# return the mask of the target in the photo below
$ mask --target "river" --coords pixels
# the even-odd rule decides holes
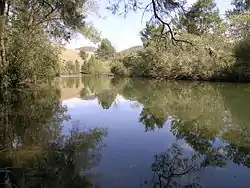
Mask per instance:
[[[36,91],[14,92],[2,94],[1,112],[0,166],[0,179],[8,175],[9,183],[3,182],[21,187],[99,187],[103,188],[174,187],[191,187],[218,188],[222,187],[233,188],[237,187],[241,188],[250,187],[250,181],[248,177],[250,170],[250,84],[244,84],[159,81],[154,80],[87,76],[72,78],[60,78],[55,87],[47,86]]]

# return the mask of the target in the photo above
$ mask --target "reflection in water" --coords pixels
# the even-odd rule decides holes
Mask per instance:
[[[226,158],[217,150],[213,150],[208,152],[204,155],[195,154],[185,155],[183,149],[177,144],[172,144],[171,148],[165,152],[155,155],[155,160],[152,165],[152,170],[154,173],[153,182],[153,187],[166,188],[175,188],[188,187],[192,188],[201,187],[199,180],[199,173],[209,166],[217,167],[221,167],[225,166],[225,162]]]
[[[150,112],[150,109],[144,108],[143,108],[142,112],[140,114],[140,120],[139,120],[145,127],[145,131],[153,131],[156,127],[159,128],[163,128],[164,124],[166,120],[164,117],[158,117],[153,113]]]
[[[93,187],[90,177],[91,173],[90,169],[100,160],[100,155],[99,150],[102,146],[102,137],[106,135],[106,130],[102,129],[92,129],[80,133],[76,127],[67,135],[61,135],[62,122],[69,119],[66,113],[67,108],[61,105],[60,98],[60,90],[55,88],[49,88],[40,88],[35,90],[23,91],[18,90],[1,93],[0,98],[0,158],[0,185],[7,187],[59,187]]]
[[[218,167],[226,169],[228,165],[232,163],[245,166],[243,167],[250,168],[250,125],[249,102],[250,86],[243,84],[218,84],[179,82],[162,82],[150,80],[132,79],[122,79],[102,77],[83,77],[80,98],[85,101],[98,99],[99,107],[110,113],[108,117],[106,114],[106,120],[112,121],[112,119],[124,126],[123,122],[128,122],[126,118],[131,118],[126,113],[131,112],[133,107],[128,111],[122,111],[118,121],[112,114],[116,110],[111,111],[116,103],[118,96],[122,96],[129,104],[132,101],[137,103],[139,113],[137,117],[137,122],[130,120],[133,125],[135,130],[131,129],[125,144],[130,140],[134,132],[138,132],[137,125],[143,126],[147,134],[154,133],[156,129],[161,130],[169,126],[169,133],[179,142],[183,142],[191,148],[192,152],[191,154],[181,149],[180,145],[173,145],[167,152],[157,154],[154,162],[152,166],[152,171],[156,174],[153,185],[157,187],[193,187],[202,186],[197,177],[197,173],[200,173],[209,167]],[[128,147],[132,147],[140,141],[139,135],[135,143],[129,143]],[[135,149],[139,150],[144,146],[140,145]],[[156,133],[152,140],[157,139]],[[123,145],[119,147],[127,148]],[[116,143],[117,140],[111,140]],[[119,114],[117,109],[116,115]],[[146,142],[143,139],[142,143]]]

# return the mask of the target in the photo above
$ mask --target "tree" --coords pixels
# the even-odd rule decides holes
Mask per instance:
[[[100,59],[109,60],[107,59],[113,58],[116,52],[115,48],[112,46],[111,42],[107,39],[103,39],[96,52],[96,56]]]
[[[231,4],[235,7],[233,9],[226,12],[228,18],[230,23],[229,32],[231,36],[239,40],[243,39],[249,36],[250,30],[249,26],[250,24],[250,0],[233,0]]]
[[[86,51],[82,50],[79,52],[79,54],[83,61],[84,60],[85,61],[88,57],[88,55]]]
[[[141,31],[140,32],[141,40],[143,44],[144,48],[145,47],[147,46],[149,41],[153,39],[155,36],[160,34],[162,29],[162,26],[154,25],[149,23],[149,22],[145,25],[147,26]]]
[[[172,24],[168,21],[171,20],[174,15],[182,14],[185,16],[188,9],[187,3],[186,0],[148,0],[148,2],[146,2],[142,0],[125,0],[121,1],[111,1],[106,9],[110,10],[114,14],[119,14],[119,16],[121,11],[125,16],[129,12],[131,11],[144,10],[143,16],[145,12],[149,13],[153,13],[149,21],[151,23],[159,23],[162,27],[161,33],[161,37],[167,37],[171,39],[173,43],[180,42],[184,42],[188,44],[193,45],[190,41],[184,40],[180,38],[176,38],[174,34],[174,29],[173,24]],[[125,7],[124,9],[122,8]]]
[[[235,14],[230,17],[229,21],[230,25],[229,30],[229,35],[233,38],[239,40],[243,39],[248,37],[250,33],[250,26],[249,28],[250,22],[250,13],[246,13],[248,12],[240,14]]]
[[[233,9],[226,12],[228,18],[229,17],[233,15],[236,15],[241,14],[245,11],[249,10],[250,8],[250,0],[232,0],[231,4],[235,7]]]
[[[75,63],[75,73],[73,74],[79,74],[80,70],[80,64],[78,60],[76,60]]]
[[[212,0],[198,0],[198,1],[194,3],[188,11],[185,16],[183,15],[180,16],[180,22],[179,29],[185,30],[188,33],[192,34],[201,35],[212,32],[216,29],[218,28],[222,21],[219,15],[219,11],[216,7],[216,3]]]
[[[41,73],[46,77],[49,70],[54,70],[58,63],[58,51],[51,41],[59,42],[63,40],[68,40],[74,33],[78,32],[95,41],[99,34],[95,31],[92,25],[89,25],[85,22],[87,9],[89,8],[89,1],[75,0],[77,1],[69,0],[62,1],[58,0],[28,0],[24,1],[16,0],[4,0],[0,2],[0,16],[1,20],[0,33],[0,80],[1,86],[10,87],[18,86],[21,84],[33,81],[36,76]]]

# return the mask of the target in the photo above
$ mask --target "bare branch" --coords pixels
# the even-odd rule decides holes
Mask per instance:
[[[142,25],[142,21],[144,17],[146,11],[147,12],[148,11],[148,7],[152,5],[152,2],[150,3],[145,7],[143,12],[142,15],[141,19],[141,23]]]
[[[45,22],[46,21],[50,20],[51,19],[46,19],[57,9],[55,8],[51,5],[51,4],[44,0],[43,0],[43,4],[44,3],[50,7],[51,11],[46,14],[41,20],[34,25],[35,26],[37,26]]]

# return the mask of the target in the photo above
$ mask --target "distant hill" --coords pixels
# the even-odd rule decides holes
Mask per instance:
[[[61,52],[59,56],[60,58],[66,62],[69,61],[75,62],[76,60],[80,62],[81,65],[83,62],[82,58],[79,55],[79,50],[74,49],[70,49],[66,48],[62,47],[64,48],[61,48]],[[95,53],[90,51],[85,51],[89,54],[89,57]]]
[[[60,56],[61,59],[67,61],[73,61],[73,62],[77,60],[80,61],[82,61],[81,57],[79,56],[79,52],[73,49],[63,48],[62,48]]]
[[[76,50],[80,50],[78,51],[82,50],[88,52],[96,52],[97,50],[97,48],[90,46],[83,46],[85,47],[76,48]]]
[[[120,52],[122,53],[135,51],[139,50],[143,48],[143,46],[133,46],[133,47],[126,49]]]

